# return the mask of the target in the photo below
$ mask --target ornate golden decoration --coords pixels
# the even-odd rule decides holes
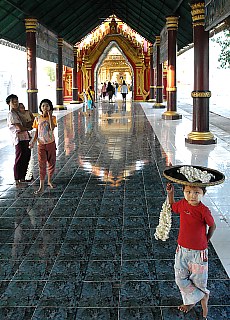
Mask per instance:
[[[167,111],[166,111],[162,114],[162,118],[165,119],[171,119],[175,120],[177,119],[181,119],[181,116],[178,112],[169,110]]]
[[[156,89],[163,89],[165,87],[163,86],[155,86]]]
[[[58,38],[58,47],[63,47],[63,38]]]
[[[160,45],[160,36],[156,36],[156,43],[155,41],[157,47],[158,46]]]
[[[27,89],[27,93],[37,93],[38,91],[38,89]]]
[[[117,25],[118,25],[115,19],[116,18],[112,18],[110,25],[109,23],[110,29],[110,33],[112,34],[113,33],[117,33]]]
[[[211,96],[211,91],[192,91],[191,95],[193,99],[194,98],[210,98]]]
[[[177,87],[168,87],[167,86],[166,91],[171,92],[176,92],[177,91]]]
[[[155,103],[154,106],[155,107],[157,108],[158,106],[159,108],[166,107],[161,103]]]
[[[171,17],[166,17],[166,25],[168,30],[178,30],[178,17],[174,16],[169,16]]]
[[[56,91],[62,91],[64,89],[62,88],[56,88]]]
[[[192,11],[191,13],[192,17],[193,27],[201,25],[202,26],[204,26],[205,22],[205,4],[203,3],[198,3],[191,5]]]
[[[26,32],[36,32],[37,23],[37,19],[31,18],[26,18],[25,21]]]
[[[205,141],[206,140],[212,140],[214,139],[214,135],[210,132],[192,132],[188,134],[188,139],[195,140],[201,140]]]

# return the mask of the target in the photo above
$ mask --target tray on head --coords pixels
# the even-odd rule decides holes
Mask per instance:
[[[211,186],[223,183],[225,179],[225,176],[220,172],[216,170],[205,167],[200,166],[184,165],[179,165],[175,166],[172,166],[164,170],[163,173],[164,177],[173,182],[178,184],[196,186],[200,187]]]

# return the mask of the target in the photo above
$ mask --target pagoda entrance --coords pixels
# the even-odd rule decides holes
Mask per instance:
[[[94,70],[94,88],[96,95],[96,99],[98,99],[100,95],[100,90],[103,83],[108,83],[109,80],[113,84],[117,83],[119,88],[124,80],[128,86],[130,92],[132,90],[134,83],[134,73],[133,68],[127,58],[124,54],[122,50],[115,41],[111,41],[99,58]]]
[[[126,25],[120,21],[116,22],[115,17],[111,18],[95,30],[85,39],[80,43],[75,46],[78,52],[77,60],[78,62],[78,90],[79,94],[85,91],[90,85],[94,88],[97,98],[103,82],[118,82],[119,85],[125,80],[130,89],[131,86],[133,100],[140,101],[145,101],[149,93],[149,89],[150,85],[149,81],[150,65],[150,46],[151,44],[141,37]]]

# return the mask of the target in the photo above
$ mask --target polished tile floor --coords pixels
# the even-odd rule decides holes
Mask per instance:
[[[52,190],[46,189],[42,195],[36,197],[32,192],[38,188],[38,179],[26,187],[18,189],[13,184],[12,170],[14,159],[14,150],[10,142],[8,129],[1,122],[0,137],[0,272],[1,281],[0,319],[21,320],[67,319],[84,320],[92,319],[101,320],[153,320],[201,319],[201,309],[198,304],[187,316],[177,310],[177,305],[181,303],[180,295],[174,281],[173,263],[179,219],[174,216],[170,239],[165,242],[154,240],[154,234],[158,221],[161,206],[165,199],[165,181],[162,172],[167,164],[194,164],[207,165],[220,170],[226,174],[226,182],[222,185],[210,188],[204,200],[212,209],[218,228],[210,246],[209,287],[211,291],[210,300],[209,320],[230,319],[230,291],[229,272],[230,258],[229,254],[230,242],[229,168],[230,158],[226,132],[212,125],[211,129],[218,137],[218,146],[185,146],[184,139],[191,129],[191,114],[183,109],[183,104],[177,110],[183,114],[182,120],[172,121],[161,121],[161,114],[164,110],[153,109],[151,103],[117,103],[100,102],[92,115],[84,114],[80,105],[73,107],[69,106],[67,111],[57,112],[58,124],[56,131],[57,153],[57,162],[55,178],[56,188]],[[34,149],[31,168],[36,178],[38,177],[37,155]],[[180,188],[176,186],[177,197],[182,197]]]

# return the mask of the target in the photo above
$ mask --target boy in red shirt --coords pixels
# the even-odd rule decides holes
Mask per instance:
[[[209,290],[207,289],[208,269],[208,243],[213,234],[216,227],[215,223],[210,211],[201,201],[202,198],[206,191],[205,187],[200,187],[188,185],[183,185],[184,199],[177,202],[174,201],[174,188],[172,184],[168,183],[166,188],[170,204],[173,212],[180,214],[180,224],[178,240],[177,239],[178,245],[175,257],[175,263],[174,267],[175,271],[175,280],[180,290],[184,303],[177,308],[186,313],[192,309],[197,302],[201,302],[203,313],[203,318],[206,319],[208,312],[208,308]]]

